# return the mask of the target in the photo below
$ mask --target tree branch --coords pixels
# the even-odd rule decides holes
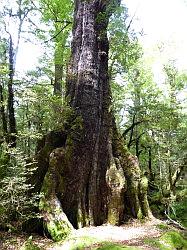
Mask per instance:
[[[128,132],[133,128],[138,125],[144,122],[147,122],[147,120],[143,120],[141,121],[133,122],[133,124],[123,132],[122,136],[125,137]]]
[[[145,134],[145,132],[142,133],[136,138],[132,140],[128,143],[128,148],[130,148],[130,147],[134,142],[138,142],[143,134]]]
[[[46,41],[43,42],[46,43],[47,43],[55,39],[64,29],[68,27],[69,24],[71,24],[71,22],[67,22],[65,26],[61,27],[63,28],[58,32],[57,31],[57,35],[56,33],[53,37]]]
[[[174,226],[179,228],[183,230],[185,230],[187,229],[180,224],[180,223],[172,219],[171,218],[166,212],[165,210],[165,214],[168,220],[167,224],[173,224]]]

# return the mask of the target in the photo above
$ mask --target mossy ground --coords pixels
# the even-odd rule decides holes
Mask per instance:
[[[187,241],[179,232],[175,231],[168,231],[170,232],[165,232],[160,238],[156,239],[146,239],[145,242],[151,246],[158,248],[156,249],[165,250],[172,250],[179,249],[183,250],[187,249]]]
[[[131,250],[138,250],[139,248],[134,247],[124,246],[117,244],[106,243],[101,246],[96,248],[93,248],[93,250],[97,249],[98,250],[122,250],[126,249]]]
[[[61,250],[82,250],[86,249],[93,250],[121,250],[126,249],[133,250],[137,250],[140,248],[127,246],[121,243],[122,244],[119,244],[107,241],[103,241],[96,238],[90,237],[81,237],[77,238],[71,238],[65,242],[61,245],[59,245]],[[57,248],[58,250],[58,247]]]
[[[161,230],[168,230],[169,228],[169,226],[163,223],[156,225],[157,228]]]

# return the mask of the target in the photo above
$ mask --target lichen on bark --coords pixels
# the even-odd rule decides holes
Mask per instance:
[[[124,219],[127,218],[131,217],[139,219],[141,219],[145,217],[152,217],[152,214],[150,210],[149,205],[147,198],[147,194],[148,182],[147,183],[145,178],[141,178],[141,171],[139,165],[139,163],[137,157],[132,155],[128,150],[125,144],[124,140],[117,130],[115,123],[113,123],[113,153],[119,160],[123,169],[126,180],[127,189],[124,195],[124,203],[125,207],[124,212]]]
[[[64,148],[58,148],[54,150],[50,153],[49,167],[44,179],[42,189],[41,191],[43,196],[40,200],[39,208],[42,214],[44,224],[44,228],[50,236],[54,241],[59,241],[65,239],[73,230],[73,228],[62,208],[62,206],[58,197],[58,192],[59,188],[62,195],[63,193],[63,178],[60,172],[64,167],[59,166],[59,163],[63,164]]]
[[[152,213],[150,209],[147,195],[148,187],[148,180],[146,176],[144,176],[141,178],[139,191],[140,195],[141,205],[143,216],[148,217],[146,218],[151,218],[153,217]]]
[[[107,183],[109,188],[108,203],[108,214],[107,223],[108,223],[112,225],[119,225],[123,219],[124,205],[124,193],[126,188],[125,185],[126,183],[124,174],[120,164],[118,161],[118,159],[114,159],[114,160],[110,167],[107,171],[106,175]]]

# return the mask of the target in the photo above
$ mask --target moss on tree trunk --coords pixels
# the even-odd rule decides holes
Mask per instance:
[[[66,87],[67,91],[67,99],[72,110],[73,110],[74,122],[69,122],[66,130],[59,143],[54,140],[46,140],[38,155],[39,163],[38,174],[42,168],[46,170],[41,173],[47,172],[44,179],[42,189],[45,196],[41,199],[40,206],[44,219],[45,225],[49,233],[54,240],[62,239],[70,233],[73,227],[75,228],[93,225],[97,226],[105,223],[109,223],[114,225],[121,224],[127,217],[141,218],[144,216],[149,216],[149,209],[147,199],[147,192],[141,180],[141,174],[137,158],[131,155],[126,148],[123,138],[119,134],[116,128],[114,117],[111,111],[111,94],[108,73],[108,57],[109,45],[107,37],[107,29],[109,18],[118,1],[88,1],[76,0],[75,7],[72,48],[72,52],[68,70]]]
[[[124,198],[125,186],[126,182],[125,181],[125,177],[123,171],[119,162],[118,159],[115,159],[108,170],[107,169],[106,177],[109,190],[108,199],[108,215],[107,222],[112,225],[119,225],[123,219],[124,207]]]
[[[39,207],[42,213],[43,218],[44,222],[44,228],[54,241],[59,241],[66,238],[73,230],[73,226],[72,226],[63,210],[61,203],[58,197],[59,189],[62,196],[63,195],[64,187],[63,178],[60,172],[63,168],[64,159],[64,148],[58,148],[53,150],[50,156],[49,167],[44,179],[42,188],[41,193],[42,191],[42,197],[40,201]],[[61,161],[62,166],[58,166]]]
[[[125,142],[122,136],[118,133],[114,120],[113,121],[113,152],[114,156],[118,158],[123,169],[127,187],[124,197],[124,207],[125,205],[124,219],[127,218],[131,217],[140,219],[144,217],[152,217],[152,214],[150,210],[149,205],[147,198],[147,193],[148,183],[146,177],[141,178],[141,171],[139,165],[139,163],[137,157],[132,155],[128,150],[125,144]]]

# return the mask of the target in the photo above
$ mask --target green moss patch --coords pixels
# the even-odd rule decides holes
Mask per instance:
[[[164,230],[168,230],[169,228],[169,226],[165,224],[160,224],[156,225],[156,227],[157,228],[164,231]]]
[[[47,228],[49,233],[51,237],[54,241],[59,241],[64,239],[70,234],[72,229],[69,226],[65,221],[61,221],[55,220],[57,221],[52,220],[47,224]]]
[[[62,249],[73,250],[82,250],[86,249],[99,250],[122,250],[126,249],[133,250],[138,250],[139,248],[127,246],[120,244],[110,242],[106,241],[101,241],[103,240],[92,237],[88,236],[74,237],[70,236],[70,237],[65,240],[65,241],[60,243],[56,243],[55,246],[62,247]]]
[[[93,237],[85,236],[77,237],[69,236],[71,237],[67,238],[66,239],[63,243],[62,241],[56,244],[55,245],[55,246],[62,247],[62,249],[73,250],[81,250],[86,248],[87,247],[93,246],[97,244],[100,244],[100,240],[97,239]],[[90,249],[94,249],[94,246],[93,248]]]
[[[185,240],[181,234],[177,232],[172,231],[170,232],[164,233],[160,238],[156,240],[154,239],[149,239],[145,240],[145,244],[146,243],[152,246],[159,248],[160,250],[164,250],[179,249],[183,250],[187,249],[187,240]]]
[[[139,248],[124,246],[117,244],[105,243],[105,244],[97,248],[93,248],[94,250],[98,249],[96,250],[122,250],[126,249],[131,250],[138,250]]]

